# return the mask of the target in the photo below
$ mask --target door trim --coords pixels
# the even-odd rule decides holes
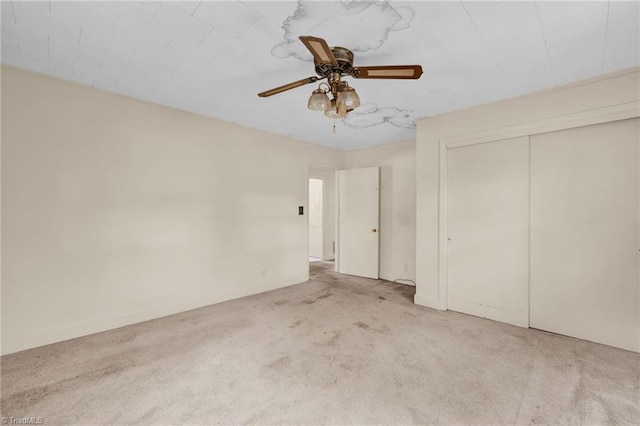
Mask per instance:
[[[323,180],[323,209],[327,214],[327,203],[331,203],[333,206],[332,212],[330,214],[332,222],[334,223],[328,224],[323,220],[323,226],[333,227],[334,231],[330,236],[332,242],[335,242],[337,231],[337,185],[336,178],[339,167],[309,166],[307,173],[306,198],[305,208],[308,212],[309,207],[308,202],[309,196],[308,179],[319,179]],[[325,253],[323,248],[323,260],[333,260],[336,258],[335,251],[332,253]],[[328,181],[330,181],[333,180],[333,185],[328,185]],[[323,245],[327,235],[323,235]],[[307,213],[307,229],[309,220]],[[308,245],[308,231],[307,233],[307,247]],[[329,194],[331,189],[334,194]]]

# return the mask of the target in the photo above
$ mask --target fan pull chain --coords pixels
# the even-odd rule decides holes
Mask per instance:
[[[334,118],[333,125],[333,134],[336,134],[336,122]]]

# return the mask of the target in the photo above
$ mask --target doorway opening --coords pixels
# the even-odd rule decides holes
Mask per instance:
[[[322,179],[314,178],[310,178],[309,181],[308,225],[309,243],[309,262],[314,262],[323,260],[323,247],[324,243],[323,239],[324,229],[324,225],[323,221],[324,211],[323,205],[324,183]]]

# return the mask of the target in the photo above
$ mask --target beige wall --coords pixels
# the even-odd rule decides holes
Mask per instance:
[[[411,284],[410,280],[415,281],[415,248],[416,240],[415,223],[416,199],[415,186],[416,182],[415,167],[415,141],[406,141],[377,147],[353,151],[346,153],[346,163],[348,168],[380,166],[380,277],[389,280],[406,280],[401,282]]]
[[[334,190],[333,171],[346,167],[381,166],[381,276],[386,279],[417,279],[416,303],[446,309],[446,284],[441,278],[441,146],[471,139],[486,141],[539,133],[562,123],[622,119],[639,102],[639,73],[635,70],[419,121],[417,140],[346,153],[143,102],[3,66],[2,88],[2,353],[7,353],[307,280],[307,217],[297,215],[297,205],[307,205],[307,176],[325,177],[325,187]],[[331,250],[332,238],[325,238],[325,254]],[[333,233],[331,222],[325,231]]]
[[[315,166],[338,168],[343,166],[344,153],[212,119],[135,100],[3,66],[2,77],[2,353],[9,353],[307,280],[307,216],[298,216],[298,205],[307,206],[308,170]]]

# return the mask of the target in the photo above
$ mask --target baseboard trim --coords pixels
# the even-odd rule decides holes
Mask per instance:
[[[416,304],[422,306],[439,310],[447,310],[442,308],[441,308],[439,299],[435,298],[433,298],[425,297],[417,293],[414,296],[414,304]]]
[[[5,355],[21,351],[114,329],[191,310],[235,299],[265,292],[308,281],[308,275],[300,275],[288,280],[226,292],[204,298],[200,298],[176,304],[167,305],[127,315],[96,321],[90,321],[82,324],[64,327],[46,329],[34,334],[17,339],[2,339],[1,355]]]

